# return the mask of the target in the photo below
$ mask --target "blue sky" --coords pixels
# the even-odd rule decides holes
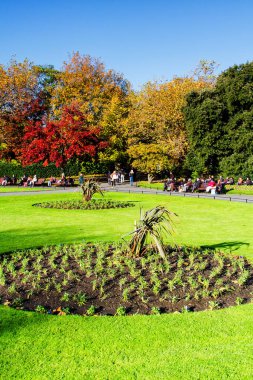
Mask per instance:
[[[18,61],[27,58],[37,64],[52,64],[59,70],[74,50],[99,58],[104,62],[107,68],[111,68],[123,74],[137,90],[148,80],[169,80],[176,76],[189,74],[196,66],[201,59],[214,60],[220,64],[219,72],[231,66],[253,60],[253,2],[249,0],[181,0],[88,0],[46,0],[42,1],[32,0],[0,0],[0,63],[7,64],[14,55]]]

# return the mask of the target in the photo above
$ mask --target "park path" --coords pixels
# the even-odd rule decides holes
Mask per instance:
[[[189,198],[203,198],[217,200],[222,200],[240,202],[249,203],[253,203],[253,196],[248,195],[226,194],[219,194],[195,193],[181,193],[164,191],[157,189],[152,189],[148,188],[138,187],[136,183],[132,186],[130,186],[129,182],[124,182],[126,183],[116,185],[115,187],[111,187],[106,182],[101,184],[102,189],[106,191],[119,192],[133,193],[140,194],[152,194],[164,196],[191,197]],[[79,188],[67,188],[53,188],[49,190],[40,190],[26,192],[24,191],[17,192],[11,191],[11,187],[9,192],[0,192],[0,196],[20,196],[42,194],[52,193],[56,194],[69,193],[73,193],[80,192]]]

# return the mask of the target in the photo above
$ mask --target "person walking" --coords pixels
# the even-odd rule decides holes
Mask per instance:
[[[81,187],[84,183],[84,179],[85,181],[83,174],[84,173],[80,173],[79,180],[79,184]]]
[[[134,182],[134,172],[132,168],[129,173],[130,185],[131,186],[133,186]]]

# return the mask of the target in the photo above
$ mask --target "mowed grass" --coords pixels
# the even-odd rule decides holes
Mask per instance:
[[[33,188],[27,187],[23,187],[9,186],[3,187],[5,186],[0,186],[0,193],[10,193],[29,192],[47,191],[53,191],[56,189],[53,187],[31,187]]]
[[[253,375],[253,305],[249,304],[222,310],[206,312],[152,316],[110,317],[50,316],[13,310],[2,306],[0,310],[0,379],[206,379],[252,379]],[[136,208],[94,211],[41,209],[32,207],[33,203],[58,199],[71,199],[80,197],[80,194],[48,194],[0,197],[1,226],[0,247],[2,253],[15,249],[68,242],[118,240],[126,233],[133,230],[134,220],[138,219],[140,206],[145,210],[159,204],[165,205],[172,211],[178,214],[175,223],[176,232],[173,238],[177,244],[202,245],[217,247],[237,255],[245,255],[253,261],[253,205],[220,201],[164,196],[121,194],[105,194],[110,199],[136,201]]]
[[[101,380],[110,379],[227,379],[252,379],[253,375],[252,343],[253,305],[243,305],[239,307],[219,311],[155,316],[107,317],[91,317],[71,316],[59,317],[39,315],[35,313],[23,312],[1,308],[0,332],[0,351],[1,379],[97,379]]]
[[[0,241],[0,252],[6,252],[18,249],[65,243],[85,241],[105,241],[120,240],[122,236],[134,230],[134,221],[139,219],[140,213],[140,207],[144,211],[160,204],[165,206],[176,214],[175,221],[175,233],[170,239],[171,243],[196,246],[205,245],[220,248],[227,251],[234,251],[253,259],[253,204],[240,203],[209,199],[184,198],[165,195],[149,195],[114,193],[106,193],[105,198],[116,200],[128,200],[135,203],[135,207],[120,209],[98,210],[66,210],[35,208],[32,204],[40,202],[61,199],[77,199],[82,196],[78,192],[70,194],[47,194],[0,197],[1,228]]]

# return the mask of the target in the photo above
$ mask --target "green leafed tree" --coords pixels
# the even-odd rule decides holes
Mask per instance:
[[[189,144],[189,149],[185,164],[190,169],[204,174],[209,173],[216,174],[221,173],[225,175],[234,175],[253,176],[253,170],[252,166],[253,158],[253,63],[247,63],[237,66],[233,66],[221,74],[218,78],[214,89],[208,90],[201,94],[194,92],[188,95],[186,107],[184,109],[184,113]]]

